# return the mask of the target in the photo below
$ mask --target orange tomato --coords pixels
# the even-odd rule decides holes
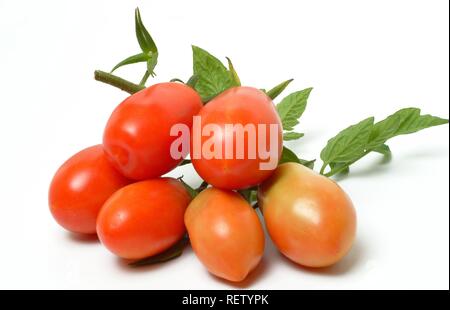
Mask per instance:
[[[332,265],[341,259],[350,249],[355,238],[356,228],[356,214],[351,200],[341,188],[333,181],[316,173],[310,169],[295,163],[287,163],[279,166],[271,177],[262,184],[258,191],[258,202],[263,211],[266,226],[271,238],[279,250],[292,261],[305,266],[314,267],[322,267]]]
[[[193,250],[200,260],[212,274],[227,280],[237,282],[244,280],[251,271],[257,266],[261,259],[264,251],[264,233],[256,212],[239,194],[231,191],[226,191],[215,188],[208,188],[200,193],[190,204],[185,214],[185,222]]]
[[[127,259],[138,259],[152,256],[166,250],[178,241],[185,234],[185,228],[183,218],[186,208],[191,200],[189,193],[179,181],[169,178],[160,178],[134,183],[119,190],[106,201],[97,219],[97,232],[100,240],[106,248],[118,256]]]
[[[59,224],[66,229],[73,232],[78,233],[94,234],[96,231],[96,222],[97,216],[103,204],[115,191],[131,182],[117,172],[108,161],[101,145],[97,145],[85,149],[76,154],[66,161],[58,170],[54,176],[50,185],[49,194],[49,205],[52,215]]]

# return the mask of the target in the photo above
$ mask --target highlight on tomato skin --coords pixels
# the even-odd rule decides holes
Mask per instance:
[[[258,191],[258,203],[262,210],[269,235],[279,251],[291,260],[301,265],[311,267],[325,267],[335,263],[345,256],[352,246],[356,232],[356,213],[351,200],[343,190],[334,181],[318,174],[312,170],[296,163],[287,163],[279,166],[271,177],[262,184]]]
[[[117,190],[131,182],[131,181],[121,175],[109,162],[101,145],[96,145],[87,148],[70,157],[56,172],[51,182],[48,195],[49,207],[54,219],[64,228],[75,233],[92,234],[96,234],[96,222],[97,216],[104,202]]]
[[[105,203],[97,219],[97,233],[100,240],[105,247],[117,256],[127,259],[139,259],[149,257],[161,253],[179,241],[185,233],[184,216],[185,211],[192,198],[180,181],[170,178],[158,178],[155,179],[137,182],[124,187],[113,194]]]
[[[251,271],[257,267],[263,255],[265,243],[264,231],[255,210],[238,193],[214,188],[208,188],[195,197],[186,211],[184,218],[193,250],[199,259],[212,275],[234,282],[243,281]]]
[[[192,127],[193,117],[203,106],[199,95],[190,87],[180,83],[168,82],[153,85],[130,96],[121,103],[112,113],[105,128],[103,139],[103,145],[108,156],[114,166],[125,176],[134,180],[143,180],[158,177],[170,171],[180,163],[183,159],[174,159],[170,153],[171,144],[178,137],[170,136],[171,127],[176,124],[183,124]]]
[[[249,125],[255,128],[257,142],[262,138],[258,133],[258,125],[265,126],[266,149],[270,150],[270,124],[277,125],[276,141],[273,152],[278,157],[274,159],[273,169],[261,169],[261,163],[270,161],[261,157],[257,149],[255,159],[250,158],[249,144],[254,142],[249,140],[249,135],[245,134],[243,146],[244,159],[236,158],[236,152],[238,140],[236,133],[229,135],[225,134],[201,137],[202,150],[205,142],[212,139],[214,144],[221,145],[221,158],[205,158],[203,153],[200,159],[192,156],[195,151],[194,137],[191,138],[191,157],[193,166],[202,179],[216,187],[224,189],[243,189],[257,185],[267,178],[276,167],[282,151],[282,125],[272,100],[260,90],[252,87],[235,87],[227,90],[206,104],[197,115],[201,117],[201,125],[202,129],[209,125],[219,126],[224,133],[226,125]],[[226,145],[234,145],[234,156],[230,159],[226,158]]]

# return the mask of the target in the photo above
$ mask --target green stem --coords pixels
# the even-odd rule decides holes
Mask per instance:
[[[105,83],[118,88],[130,94],[133,94],[145,88],[145,86],[139,85],[136,84],[121,78],[115,75],[100,70],[96,70],[94,74],[95,81],[96,80]]]
[[[320,174],[323,175],[324,175],[325,170],[327,166],[327,165],[328,164],[324,163],[321,168],[320,170]]]
[[[184,84],[185,84],[184,81],[178,78],[174,78],[169,81],[171,82],[178,82]]]
[[[145,88],[145,84],[150,76],[150,73],[147,69],[139,84],[140,86],[144,86]]]

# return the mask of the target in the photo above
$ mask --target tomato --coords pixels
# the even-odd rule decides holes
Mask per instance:
[[[171,178],[159,178],[131,184],[114,193],[105,203],[97,219],[97,233],[104,246],[118,256],[127,259],[138,259],[153,256],[169,248],[179,240],[185,234],[184,213],[191,199],[190,195],[180,182]]]
[[[200,142],[202,150],[207,140],[212,139],[213,143],[222,146],[221,151],[217,151],[219,156],[212,158],[205,157],[202,151],[198,155],[193,157],[196,145],[194,135],[191,139],[191,157],[194,168],[204,180],[216,187],[226,189],[242,189],[257,185],[269,176],[275,168],[282,151],[282,127],[280,119],[270,98],[260,90],[249,87],[236,87],[226,91],[209,102],[203,107],[198,115],[201,119],[201,130],[212,124],[220,127],[221,134],[202,135]],[[258,145],[260,140],[264,140],[257,128],[258,124],[265,127],[265,149],[273,152],[274,164],[270,169],[261,169],[260,164],[269,160],[261,155],[259,146],[254,157],[249,149],[252,142],[249,134],[244,135],[243,156],[240,160],[237,155],[237,143],[241,140],[236,133],[224,134],[227,124],[232,125],[252,126],[255,130],[257,143],[252,145]],[[276,128],[275,137],[277,141],[270,146],[270,124],[274,124]],[[232,145],[234,149],[232,158],[226,156],[226,145]]]
[[[131,182],[118,173],[111,165],[106,157],[101,145],[97,145],[85,149],[76,154],[66,161],[57,171],[52,180],[49,191],[49,205],[52,215],[59,224],[66,229],[73,232],[80,233],[92,234],[96,232],[96,219],[99,211],[104,203],[115,191]]]
[[[244,280],[249,273],[257,266],[261,259],[264,251],[264,233],[257,215],[251,206],[238,193],[212,188],[208,188],[200,193],[190,204],[185,214],[185,222],[193,250],[200,260],[212,274],[230,281],[238,282]]]
[[[175,124],[184,124],[191,128],[192,118],[201,108],[202,104],[200,97],[192,88],[180,83],[160,83],[145,89],[129,97],[114,110],[105,128],[103,140],[104,147],[113,165],[124,175],[131,179],[142,180],[158,177],[168,172],[177,166],[182,159],[173,159],[170,153],[170,146],[177,137],[170,136],[171,127]]]
[[[258,191],[258,202],[263,211],[266,226],[270,236],[278,249],[287,257],[298,264],[310,267],[322,267],[332,265],[341,259],[350,249],[354,240],[356,231],[356,214],[351,200],[341,188],[333,181],[316,173],[310,169],[295,163],[287,163],[279,166],[271,177],[262,184]]]

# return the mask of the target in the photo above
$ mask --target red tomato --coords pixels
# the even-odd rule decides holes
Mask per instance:
[[[266,226],[271,238],[279,250],[292,261],[305,266],[314,267],[322,267],[332,265],[341,259],[350,249],[355,238],[356,228],[356,214],[351,200],[341,188],[333,181],[316,173],[310,169],[295,163],[287,163],[279,166],[270,178],[261,185],[258,192],[258,202],[263,211]]]
[[[114,110],[106,126],[103,139],[104,148],[114,166],[124,175],[131,179],[140,180],[158,177],[168,172],[177,166],[182,159],[173,159],[170,153],[170,146],[177,137],[170,136],[170,130],[173,124],[184,124],[191,128],[192,118],[201,108],[202,104],[200,97],[192,88],[180,83],[160,83],[145,89],[129,97]]]
[[[117,190],[130,182],[113,168],[107,159],[103,149],[101,145],[96,145],[85,149],[68,159],[58,170],[52,180],[49,191],[49,204],[52,215],[59,224],[66,229],[73,232],[92,234],[96,232],[96,219],[99,211],[106,200]]]
[[[103,245],[119,257],[130,259],[138,259],[153,256],[169,248],[179,240],[185,234],[185,228],[183,220],[184,213],[191,199],[190,195],[179,181],[169,178],[160,178],[135,183],[122,188],[110,197],[105,203],[98,217],[97,224],[97,233]]]
[[[268,151],[270,144],[270,124],[277,124],[277,141],[274,152],[277,156],[273,169],[267,170],[261,170],[260,163],[269,161],[261,156],[257,149],[255,158],[251,158],[249,150],[249,142],[253,143],[247,134],[244,136],[243,159],[239,159],[235,156],[230,159],[226,159],[226,145],[233,145],[235,153],[237,149],[236,142],[240,140],[236,134],[224,134],[200,137],[202,148],[207,140],[213,139],[216,144],[221,146],[220,158],[205,158],[201,152],[202,157],[197,159],[192,156],[195,151],[194,137],[191,138],[191,158],[196,171],[207,182],[219,188],[228,189],[240,189],[257,185],[269,176],[275,168],[282,151],[282,127],[280,119],[270,98],[261,91],[250,87],[236,87],[226,91],[215,98],[200,110],[202,132],[206,125],[214,124],[219,126],[224,133],[226,124],[244,126],[248,125],[256,127],[260,124],[266,127],[265,133],[266,139],[265,143]],[[262,138],[256,129],[256,146]]]
[[[190,204],[185,214],[185,222],[192,247],[197,256],[211,273],[226,280],[237,282],[244,280],[251,271],[257,266],[261,259],[264,251],[264,233],[257,214],[249,204],[237,193],[230,191],[226,191],[215,188],[208,188],[200,193]]]

